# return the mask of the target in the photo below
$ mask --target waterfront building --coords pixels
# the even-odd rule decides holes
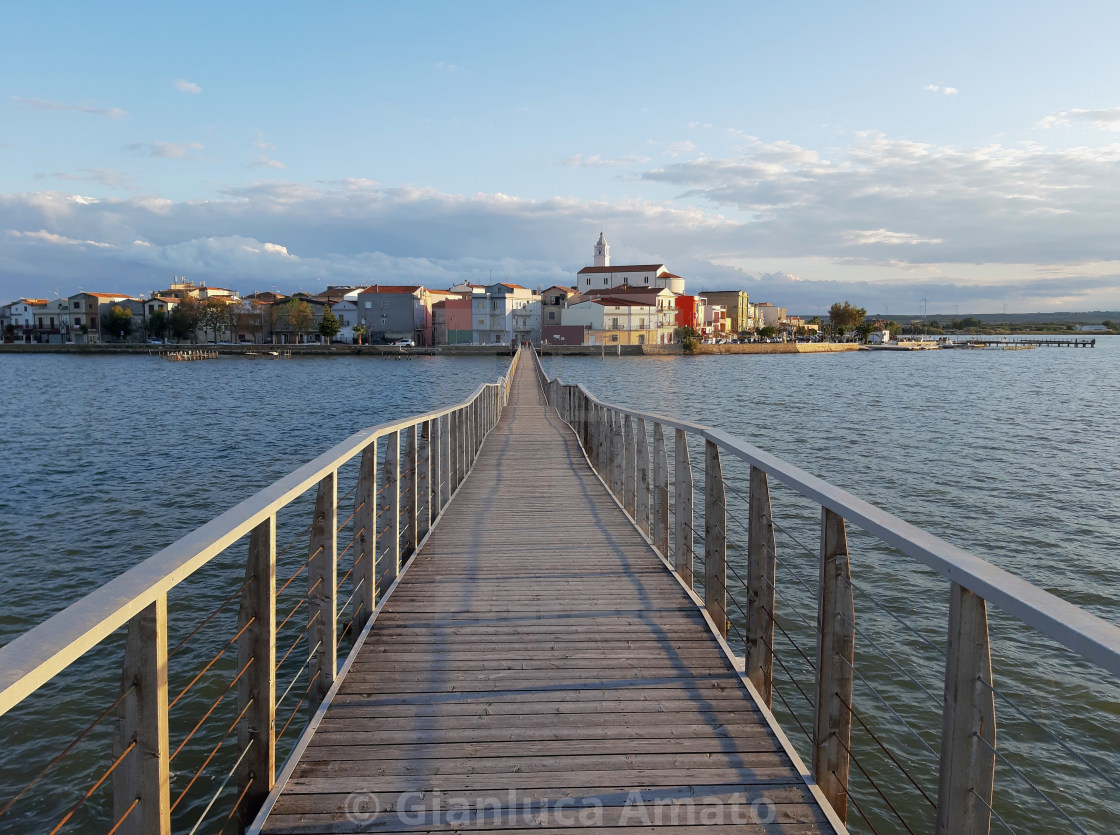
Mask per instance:
[[[542,315],[542,302],[538,299],[512,311],[513,322],[514,344],[530,344],[539,346],[541,339]]]
[[[47,303],[47,299],[27,298],[21,298],[5,306],[5,329],[10,327],[16,341],[32,343],[34,328],[34,309]]]
[[[375,284],[360,291],[357,296],[357,313],[358,323],[366,327],[370,344],[384,343],[402,339],[412,339],[417,346],[432,345],[432,311],[426,288],[419,285],[385,285]]]
[[[113,305],[125,301],[141,301],[129,295],[91,292],[81,292],[68,297],[71,333],[75,341],[91,343],[99,342],[101,322],[105,311]]]
[[[472,300],[471,295],[453,295],[433,305],[433,338],[437,339],[437,317],[440,321],[438,341],[434,344],[468,345],[473,343]]]
[[[541,291],[541,307],[542,313],[541,317],[542,327],[557,326],[563,324],[563,311],[568,307],[569,301],[579,295],[576,289],[556,285]]]
[[[472,293],[472,327],[473,333],[472,344],[480,345],[491,344],[510,344],[515,338],[513,313],[535,301],[539,301],[540,297],[527,288],[520,285],[508,283],[496,283],[486,287],[483,294]]]
[[[768,302],[758,303],[754,305],[754,320],[758,323],[757,328],[770,327],[779,328],[785,320],[787,316],[787,309],[778,307]]]
[[[705,298],[709,304],[722,305],[726,310],[729,333],[736,334],[750,330],[750,308],[749,295],[746,291],[736,290],[726,291],[705,291],[699,294]]]
[[[581,344],[592,345],[634,345],[657,344],[659,339],[657,324],[658,311],[656,305],[630,297],[602,296],[571,304],[565,312],[565,327],[581,326],[585,329]],[[564,340],[562,344],[572,344]]]
[[[580,301],[596,298],[607,297],[625,298],[655,307],[654,326],[657,332],[656,339],[651,341],[655,344],[668,344],[674,341],[675,330],[678,325],[678,313],[677,306],[680,296],[667,289],[661,289],[649,287],[633,287],[624,285],[612,290],[592,289],[580,295]],[[566,318],[562,324],[570,324]]]
[[[611,266],[608,246],[602,232],[594,248],[594,266],[582,268],[577,274],[577,290],[583,293],[593,289],[611,289],[624,285],[662,289],[668,289],[677,294],[685,293],[685,279],[668,271],[664,264],[625,265]]]

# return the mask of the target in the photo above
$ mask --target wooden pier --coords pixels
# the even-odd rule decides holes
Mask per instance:
[[[834,832],[839,826],[758,705],[694,598],[671,573],[593,473],[574,435],[546,404],[528,361],[515,375],[509,404],[484,444],[473,470],[382,606],[362,646],[287,779],[279,780],[262,833],[567,829],[652,832],[685,824],[713,831]]]
[[[1058,337],[1042,338],[1020,337],[963,337],[957,336],[955,340],[958,346],[1009,347],[1017,346],[1022,347],[1030,346],[1035,347],[1061,347],[1090,348],[1095,347],[1095,338],[1076,338]]]

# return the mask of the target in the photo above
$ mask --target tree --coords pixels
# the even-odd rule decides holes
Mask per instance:
[[[314,324],[314,314],[309,303],[301,299],[293,299],[285,304],[289,328],[295,334],[298,345],[300,335],[311,330]]]
[[[675,329],[674,333],[677,340],[682,345],[682,351],[686,353],[690,353],[694,352],[699,344],[700,333],[694,328],[687,326],[680,326]]]
[[[101,319],[102,329],[111,337],[118,337],[122,340],[131,332],[133,321],[133,315],[131,310],[120,305],[113,305]]]
[[[759,336],[766,339],[774,338],[777,334],[777,328],[773,326],[763,326],[758,332]]]
[[[218,342],[218,334],[228,323],[229,310],[228,312],[229,303],[219,297],[209,298],[201,307],[200,324],[204,331],[208,329],[214,333],[214,342]]]
[[[340,319],[334,314],[329,305],[327,305],[318,329],[320,335],[326,338],[329,344],[330,340],[336,336],[341,329],[342,324]]]
[[[863,322],[867,314],[866,309],[852,306],[846,299],[843,303],[837,302],[830,307],[829,314],[830,323],[839,336],[843,337],[844,333],[854,329]]]
[[[146,327],[149,337],[162,339],[166,336],[168,328],[168,315],[166,311],[162,310],[158,310],[149,315]]]
[[[176,340],[193,339],[194,333],[199,326],[204,308],[201,302],[190,296],[185,296],[171,312],[168,318],[168,324],[171,334]]]
[[[363,325],[359,324],[354,326],[352,330],[355,336],[358,340],[358,344],[361,345],[363,336],[367,332],[367,328]]]

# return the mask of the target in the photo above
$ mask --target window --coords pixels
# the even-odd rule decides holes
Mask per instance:
[[[365,304],[365,308],[368,309],[372,308],[372,301],[366,299]]]
[[[611,342],[618,342],[620,337],[616,334],[612,334],[611,337]]]
[[[619,327],[619,317],[612,317],[611,322],[611,328],[617,330]]]
[[[642,318],[639,318],[639,329],[643,329],[643,331],[646,327],[646,320],[644,317],[640,317]]]
[[[382,300],[381,303],[381,307],[384,311],[385,310],[389,308],[389,304],[388,300]]]
[[[485,319],[483,318],[479,318],[478,321],[478,325],[480,326],[484,326],[485,324]]]
[[[649,284],[649,277],[647,276],[645,276],[644,281],[644,283]]]
[[[604,287],[608,285],[608,279],[609,278],[605,277],[603,279],[603,285]]]
[[[548,314],[548,318],[550,322],[555,320],[555,312],[551,310]]]

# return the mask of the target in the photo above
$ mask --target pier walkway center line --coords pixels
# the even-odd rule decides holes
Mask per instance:
[[[695,827],[694,831],[813,833],[835,830],[694,604],[593,473],[574,435],[546,404],[530,363],[519,363],[508,404],[462,487],[382,608],[286,783],[278,786],[260,832],[275,833],[578,829],[623,832]]]

